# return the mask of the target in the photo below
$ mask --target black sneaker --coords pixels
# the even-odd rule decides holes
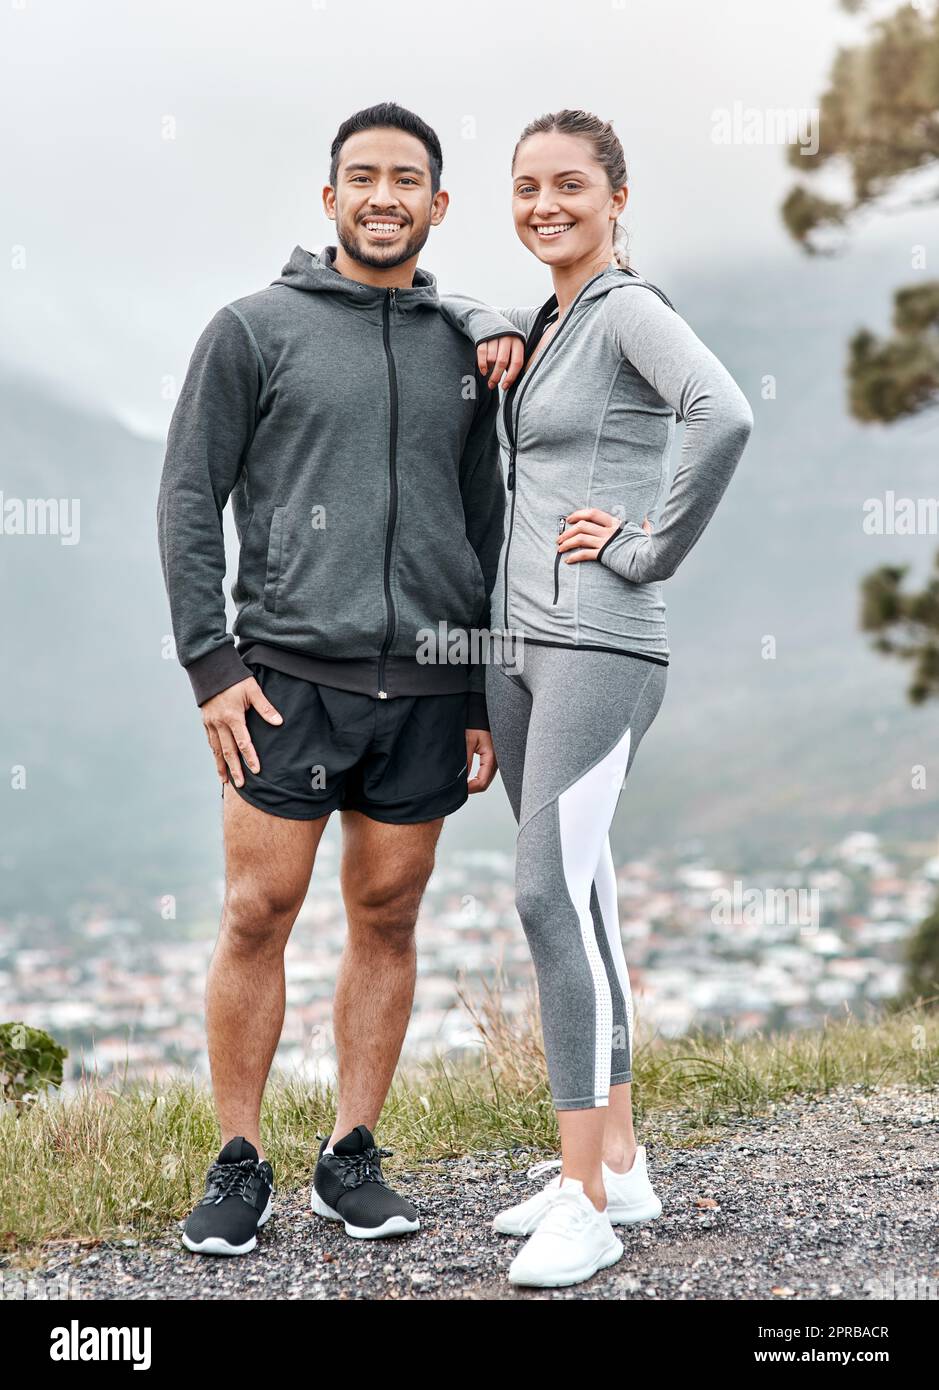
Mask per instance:
[[[236,1137],[226,1144],[208,1171],[205,1194],[186,1221],[181,1241],[189,1250],[198,1253],[220,1255],[241,1255],[255,1248],[257,1230],[267,1222],[272,1213],[273,1175],[271,1166],[266,1160],[259,1161],[256,1148],[242,1137]]]
[[[381,1157],[391,1155],[391,1150],[376,1147],[372,1134],[363,1124],[335,1144],[333,1154],[324,1153],[329,1136],[322,1138],[311,1190],[311,1209],[327,1219],[343,1221],[347,1235],[358,1238],[378,1238],[412,1232],[419,1229],[418,1213],[412,1204],[389,1188],[381,1172]]]

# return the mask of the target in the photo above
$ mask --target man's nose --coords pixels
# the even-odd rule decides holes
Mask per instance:
[[[390,209],[399,205],[394,185],[389,181],[381,180],[373,187],[369,200],[371,205],[385,209]]]

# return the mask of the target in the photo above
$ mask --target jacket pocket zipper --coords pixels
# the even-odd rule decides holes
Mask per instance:
[[[562,556],[559,550],[556,553],[554,564],[554,594],[552,606],[558,604],[559,592],[559,579],[560,567]],[[567,529],[568,525],[566,516],[559,516],[557,522],[557,535],[559,536]]]

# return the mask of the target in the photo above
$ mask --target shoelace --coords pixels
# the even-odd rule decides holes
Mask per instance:
[[[332,1155],[343,1163],[341,1179],[344,1187],[350,1189],[358,1186],[365,1182],[375,1182],[387,1186],[380,1167],[380,1158],[392,1155],[393,1150],[373,1146],[358,1154],[350,1155]]]
[[[209,1190],[202,1200],[202,1204],[218,1204],[225,1198],[232,1195],[246,1196],[246,1185],[257,1172],[257,1165],[253,1160],[247,1159],[235,1164],[213,1164],[208,1173]]]
[[[536,1179],[544,1173],[554,1168],[562,1168],[562,1159],[556,1160],[547,1160],[536,1163],[527,1170],[527,1177],[532,1180]]]
[[[550,1205],[536,1228],[537,1235],[548,1234],[570,1239],[576,1238],[590,1220],[590,1214],[584,1206],[581,1199],[583,1195],[572,1189],[562,1187],[550,1194]]]

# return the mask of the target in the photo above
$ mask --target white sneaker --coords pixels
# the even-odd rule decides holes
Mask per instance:
[[[585,1193],[580,1179],[566,1178],[549,1194],[547,1208],[534,1232],[512,1261],[508,1274],[510,1283],[543,1287],[567,1286],[586,1280],[598,1271],[615,1263],[622,1257],[624,1249],[605,1211],[599,1211]]]
[[[603,1162],[602,1170],[608,1205],[605,1212],[612,1224],[641,1224],[661,1215],[662,1205],[648,1178],[645,1145],[639,1145],[633,1163],[627,1173],[616,1173]],[[527,1200],[499,1213],[493,1220],[493,1228],[501,1234],[528,1235],[534,1230],[547,1209],[552,1193],[558,1190],[561,1178],[559,1173],[539,1192]],[[528,1178],[534,1179],[553,1168],[560,1169],[562,1160],[549,1160],[537,1163],[528,1170]]]

